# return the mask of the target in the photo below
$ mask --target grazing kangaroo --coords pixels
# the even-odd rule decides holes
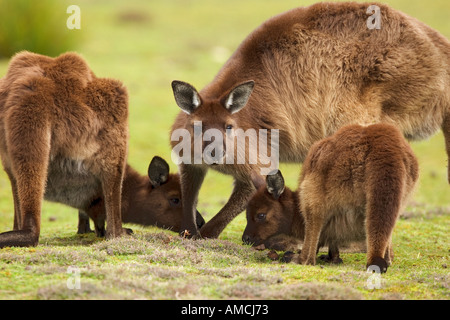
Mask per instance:
[[[21,52],[12,58],[6,76],[0,80],[0,154],[4,168],[10,178],[14,201],[14,230],[0,234],[0,247],[11,246],[37,246],[40,232],[41,205],[44,198],[69,205],[81,209],[87,208],[92,201],[97,198],[101,189],[106,220],[106,238],[119,237],[127,231],[122,228],[121,209],[121,199],[122,181],[125,170],[128,138],[128,93],[121,81],[96,77],[82,58],[74,53],[66,53],[56,58],[52,58],[28,52]]]
[[[264,248],[280,251],[288,251],[293,252],[300,251],[304,240],[305,231],[304,218],[300,211],[300,201],[298,197],[298,191],[293,191],[285,186],[283,177],[280,171],[275,174],[266,176],[266,185],[260,187],[251,198],[248,203],[246,211],[247,224],[242,237],[242,241],[247,244],[250,244],[256,247],[264,245]],[[365,237],[359,231],[357,235],[354,234],[348,235],[349,243],[342,242],[339,246],[351,251],[361,252],[366,250]],[[342,261],[339,256],[339,251],[329,250],[328,255],[319,257],[323,260],[334,263],[341,263]],[[324,242],[319,242],[318,249],[325,246]],[[358,236],[362,236],[361,239],[355,239]],[[322,238],[325,230],[322,230]]]
[[[297,193],[285,186],[283,177],[279,171],[275,174],[266,176],[266,185],[260,186],[256,192],[249,201],[246,210],[247,224],[242,237],[242,242],[256,246],[264,245],[265,248],[281,251],[296,251],[300,250],[304,239],[304,218],[299,212],[300,204]]]
[[[269,237],[276,238],[276,234],[293,232],[295,236],[305,238],[300,258],[301,263],[314,265],[319,247],[327,245],[329,249],[328,260],[340,263],[339,247],[349,242],[367,239],[367,266],[375,265],[379,267],[381,272],[385,272],[393,257],[391,238],[396,221],[408,198],[411,194],[418,179],[418,162],[412,150],[397,128],[386,124],[376,124],[367,127],[352,125],[341,128],[333,135],[313,144],[303,164],[299,182],[299,188],[295,195],[289,191],[285,191],[284,180],[280,172],[267,177],[267,192],[263,188],[250,200],[247,212],[248,224],[243,237],[246,242],[266,241]]]
[[[366,12],[370,4],[358,3],[319,3],[308,7],[297,8],[269,19],[248,36],[225,64],[211,83],[199,92],[190,84],[178,80],[172,83],[176,102],[182,110],[174,121],[172,135],[180,129],[189,131],[193,140],[195,123],[202,123],[202,130],[214,128],[223,132],[233,127],[245,130],[279,129],[279,162],[302,162],[313,143],[336,132],[342,126],[355,123],[364,125],[383,122],[395,125],[408,140],[424,139],[442,129],[445,137],[447,153],[450,157],[450,42],[436,31],[419,21],[385,5],[378,4],[381,29],[367,27],[372,12]],[[264,182],[259,165],[248,162],[241,164],[214,164],[212,168],[235,177],[235,185],[229,200],[219,212],[198,231],[195,222],[195,210],[199,190],[209,167],[207,163],[179,163],[182,189],[184,217],[182,228],[192,236],[217,237],[231,220],[244,210],[258,183]],[[180,143],[172,138],[172,147]],[[209,145],[204,143],[200,148],[206,149]],[[450,183],[450,167],[448,177]]]
[[[148,170],[148,176],[142,176],[127,164],[125,170],[122,188],[121,208],[122,222],[131,223],[148,226],[153,225],[171,230],[177,232],[181,231],[182,212],[181,201],[181,192],[179,174],[169,174],[169,165],[165,160],[155,155],[150,164]],[[89,203],[87,207],[79,211],[79,217],[78,234],[91,232],[89,225],[89,217],[94,221],[95,231],[98,236],[104,236],[105,232],[105,207],[100,188],[95,198]],[[205,223],[203,217],[197,212],[196,218],[198,229]],[[60,188],[65,188],[65,181],[60,181],[61,184]]]

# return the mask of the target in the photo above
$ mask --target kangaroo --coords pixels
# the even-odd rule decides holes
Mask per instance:
[[[169,174],[169,165],[165,160],[157,156],[155,156],[150,163],[148,170],[148,176],[142,176],[127,164],[125,170],[123,182],[121,204],[122,222],[127,223],[131,223],[148,226],[153,225],[171,230],[177,232],[181,231],[182,210],[181,203],[181,192],[179,174]],[[94,225],[97,236],[105,236],[105,209],[101,191],[99,188],[97,195],[85,209],[79,211],[79,216],[78,233],[81,234],[91,232],[89,224],[89,217],[94,221]],[[204,224],[204,219],[198,211],[196,218],[198,229]]]
[[[82,58],[74,53],[65,54],[55,59],[23,51],[12,59],[7,75],[0,80],[0,151],[4,167],[11,181],[15,206],[14,231],[0,234],[0,247],[37,245],[39,236],[41,199],[62,203],[79,209],[78,233],[90,232],[89,217],[94,221],[97,236],[109,236],[120,235],[121,222],[160,226],[180,232],[182,214],[179,174],[169,174],[169,166],[165,160],[155,155],[148,168],[148,176],[142,176],[125,162],[128,135],[127,114],[127,91],[120,81],[96,78]],[[199,228],[204,224],[203,218],[198,212],[196,217]],[[118,215],[120,221],[112,220],[111,215]],[[105,231],[105,219],[108,225]],[[119,227],[118,231],[111,228]]]
[[[275,174],[266,176],[266,185],[260,186],[251,198],[248,203],[246,211],[247,224],[242,237],[242,242],[255,246],[259,246],[263,244],[265,248],[281,251],[296,251],[300,250],[304,237],[304,219],[302,215],[298,213],[300,204],[297,193],[285,186],[283,177],[280,171]]]
[[[280,172],[267,177],[267,191],[260,190],[250,202],[247,212],[248,224],[243,237],[246,242],[264,238],[294,229],[294,236],[305,238],[299,262],[314,265],[318,248],[325,245],[329,247],[328,260],[334,262],[340,262],[339,247],[349,242],[367,240],[367,266],[377,265],[385,273],[393,258],[391,238],[396,221],[407,200],[411,194],[418,179],[418,162],[412,150],[397,128],[386,124],[376,124],[367,127],[352,125],[342,127],[333,135],[313,144],[303,164],[299,182],[299,188],[295,195],[288,191],[284,197],[284,180]]]
[[[192,150],[198,150],[194,144],[195,125],[201,122],[203,131],[214,128],[225,134],[230,129],[279,131],[279,162],[301,163],[314,142],[331,135],[344,125],[357,124],[389,123],[397,127],[408,140],[420,140],[431,136],[441,128],[444,134],[447,154],[450,158],[450,42],[436,31],[419,21],[383,4],[378,4],[381,29],[369,28],[367,22],[374,12],[368,12],[369,4],[359,3],[320,3],[307,7],[297,8],[269,19],[247,37],[220,70],[215,78],[199,92],[190,83],[173,80],[172,85],[176,103],[181,109],[172,126],[172,146],[174,150],[180,142],[173,138],[177,130],[185,130],[191,134]],[[184,215],[182,227],[193,237],[218,237],[227,224],[244,209],[256,187],[265,182],[259,163],[230,163],[183,162],[179,163]],[[229,200],[221,210],[198,231],[195,222],[195,210],[199,189],[209,168],[234,176],[235,185]],[[205,151],[213,141],[196,146]]]
[[[86,208],[97,197],[100,189],[106,218],[106,238],[118,237],[129,231],[122,228],[121,207],[122,182],[126,164],[128,137],[128,96],[126,88],[120,81],[96,77],[82,58],[74,53],[65,53],[56,58],[52,58],[24,51],[17,54],[11,60],[6,76],[0,80],[0,153],[3,166],[11,182],[14,204],[14,230],[0,234],[0,247],[13,246],[37,246],[40,232],[41,205],[44,198],[69,205],[81,209]]]
[[[264,245],[264,248],[295,253],[300,251],[302,246],[305,234],[305,224],[303,215],[299,214],[300,210],[300,201],[298,197],[298,191],[293,191],[289,188],[285,186],[284,179],[280,171],[278,171],[274,174],[266,176],[266,185],[259,187],[248,203],[246,211],[247,224],[242,237],[242,241],[246,244],[250,244],[256,247]],[[347,252],[366,252],[365,236],[359,230],[358,234],[351,234],[346,237],[350,240],[340,244],[340,247],[346,248]],[[319,257],[323,261],[337,264],[343,262],[336,247],[334,251],[330,247],[328,251],[328,255],[323,255]],[[321,239],[330,237],[323,234],[331,230],[322,230]],[[325,243],[319,241],[318,248],[324,247]],[[360,239],[356,239],[359,235]]]

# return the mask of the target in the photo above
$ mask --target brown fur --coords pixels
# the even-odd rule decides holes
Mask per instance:
[[[250,202],[247,211],[248,224],[243,237],[244,241],[257,243],[267,241],[281,233],[291,233],[300,238],[304,236],[304,242],[300,259],[301,263],[314,265],[318,248],[325,245],[329,247],[329,259],[339,261],[339,247],[350,242],[363,240],[367,237],[367,266],[377,265],[383,273],[392,260],[391,235],[400,212],[404,207],[418,179],[418,162],[412,150],[397,128],[386,124],[377,124],[366,127],[355,125],[345,126],[329,137],[315,143],[311,148],[303,164],[297,194],[286,190],[277,201],[267,194],[278,190],[282,187],[274,187],[270,180],[280,178],[268,176],[268,192],[261,189]],[[266,215],[264,219],[257,219],[261,212]]]
[[[247,211],[247,224],[242,238],[243,242],[257,246],[264,244],[264,248],[287,251],[299,251],[304,238],[304,220],[302,216],[298,214],[299,202],[297,194],[286,187],[277,200],[270,194],[265,186],[261,186],[248,202]]]
[[[97,236],[105,236],[105,219],[107,224],[106,237],[112,237],[122,235],[122,221],[146,225],[155,225],[180,231],[182,214],[179,175],[169,174],[169,165],[162,159],[155,156],[149,167],[148,176],[142,176],[126,164],[128,133],[128,96],[125,87],[117,80],[97,78],[81,57],[73,53],[64,54],[55,59],[27,52],[23,52],[16,55],[11,61],[7,75],[0,80],[0,151],[4,168],[11,181],[15,206],[14,231],[0,234],[0,247],[37,245],[39,237],[41,204],[43,199],[62,203],[79,209],[79,233],[89,232],[89,216],[94,220]],[[197,212],[198,228],[204,223],[202,216]]]
[[[252,128],[257,130],[263,128],[280,130],[280,162],[302,162],[313,143],[336,132],[342,126],[353,123],[368,124],[383,122],[395,125],[407,139],[414,140],[427,138],[442,128],[445,137],[447,152],[450,156],[450,42],[437,32],[419,21],[383,4],[377,4],[381,10],[381,29],[368,29],[366,23],[369,16],[366,12],[369,4],[359,3],[320,3],[304,8],[297,8],[274,17],[264,23],[248,36],[219,72],[213,81],[198,93],[199,106],[187,112],[180,112],[173,125],[173,130],[180,128],[189,129],[194,120],[202,120],[204,128],[215,127],[222,130],[229,123],[245,130]],[[232,175],[235,179],[235,187],[227,204],[200,230],[202,236],[217,237],[229,222],[244,209],[248,200],[254,191],[253,180],[260,181],[258,165],[214,165],[213,169]],[[196,165],[180,164],[184,215],[183,228],[195,236],[199,233],[195,226],[195,207],[199,189],[208,168],[205,164]],[[235,87],[250,80],[254,80],[254,88],[244,108],[232,115],[224,106],[224,102]],[[174,90],[178,103],[188,90]],[[197,94],[193,86],[190,94]]]
[[[0,152],[4,168],[11,180],[15,209],[14,230],[0,234],[0,247],[11,246],[35,246],[38,242],[40,231],[41,206],[44,195],[54,201],[62,202],[77,208],[84,208],[96,195],[97,190],[101,189],[105,207],[107,227],[106,235],[109,239],[123,234],[120,208],[122,180],[126,164],[128,133],[128,97],[126,89],[120,81],[96,77],[82,58],[72,53],[67,53],[53,59],[48,57],[22,51],[11,60],[7,74],[0,82]],[[68,187],[63,189],[53,188],[62,182]]]
[[[169,165],[161,158],[155,157],[150,164],[149,172],[153,166],[156,173],[163,177],[162,181],[156,181],[155,177],[150,174],[146,176],[141,175],[127,164],[123,181],[121,205],[122,221],[126,223],[130,223],[148,226],[152,225],[171,230],[177,232],[181,231],[182,210],[180,180],[178,174],[169,174]],[[101,190],[98,190],[98,196],[90,203],[88,207],[82,209],[79,213],[79,222],[78,233],[84,233],[91,232],[89,225],[89,217],[94,221],[95,231],[98,236],[104,236],[104,229],[105,215],[103,199],[101,195]],[[199,229],[204,223],[204,218],[197,212],[197,221]]]

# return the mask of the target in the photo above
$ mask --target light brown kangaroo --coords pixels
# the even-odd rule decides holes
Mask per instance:
[[[150,163],[148,170],[148,176],[143,176],[134,170],[130,165],[126,165],[122,189],[121,208],[122,222],[131,223],[147,226],[152,225],[171,230],[177,232],[181,231],[182,212],[181,201],[181,192],[179,174],[169,174],[169,165],[165,160],[157,156],[155,156]],[[95,231],[98,236],[104,236],[105,232],[105,209],[101,191],[99,188],[96,196],[88,206],[79,211],[79,216],[78,233],[81,234],[91,232],[89,224],[89,216],[94,221]],[[204,224],[204,219],[197,211],[196,221],[199,228]],[[64,188],[63,184],[60,188]]]
[[[242,239],[247,242],[272,241],[279,234],[294,229],[295,236],[305,237],[299,263],[315,265],[317,250],[322,246],[329,246],[328,261],[340,262],[339,247],[349,242],[367,239],[367,266],[377,266],[385,273],[393,258],[391,239],[396,220],[411,194],[418,179],[418,162],[412,150],[397,128],[386,124],[376,124],[367,127],[352,125],[341,128],[334,135],[314,143],[304,161],[296,195],[289,191],[285,191],[284,180],[280,172],[267,176],[267,192],[262,187],[250,201],[247,211],[247,226]]]
[[[157,156],[152,159],[148,169],[148,176],[142,176],[127,164],[121,163],[126,160],[127,132],[127,93],[122,84],[115,80],[96,78],[81,57],[71,52],[54,59],[24,51],[13,58],[6,76],[0,80],[0,150],[4,167],[11,181],[15,206],[14,231],[0,234],[0,247],[36,245],[39,237],[41,199],[59,202],[79,209],[78,233],[90,232],[89,217],[93,219],[97,236],[105,236],[105,219],[107,223],[106,235],[119,235],[121,230],[110,232],[112,227],[121,227],[121,221],[145,225],[155,225],[179,232],[182,216],[180,181],[178,174],[169,174],[169,166],[165,160]],[[198,211],[196,217],[199,229],[205,222]],[[110,219],[111,214],[119,216],[119,221]]]
[[[40,229],[41,205],[44,198],[66,204],[79,209],[86,208],[98,195],[99,189],[104,202],[106,221],[106,238],[120,237],[126,230],[122,229],[121,208],[122,181],[125,170],[128,138],[128,95],[126,89],[120,81],[96,77],[82,58],[74,53],[66,53],[56,58],[52,58],[28,52],[21,52],[12,58],[6,76],[0,80],[0,152],[3,165],[11,181],[14,203],[14,230],[0,234],[0,247],[11,246],[34,246],[38,244]]]
[[[242,237],[242,241],[247,244],[257,247],[264,245],[264,248],[280,251],[286,251],[283,257],[283,261],[287,262],[299,257],[295,252],[300,251],[304,240],[305,232],[304,218],[300,211],[300,201],[298,198],[298,191],[293,191],[285,186],[283,177],[280,171],[275,174],[266,176],[266,185],[259,188],[249,201],[246,214],[247,224]],[[355,233],[354,230],[347,235],[343,234],[346,240],[340,242],[339,247],[330,245],[328,248],[328,254],[319,256],[322,261],[338,264],[343,262],[339,253],[341,248],[345,252],[366,252],[366,240],[364,227]],[[318,249],[326,246],[322,239],[330,239],[329,235],[324,234],[328,232],[333,231],[328,228],[321,231],[321,237],[318,245]]]
[[[266,176],[266,185],[259,187],[248,203],[246,211],[247,224],[242,237],[242,242],[258,247],[262,245],[267,249],[271,249],[279,251],[286,251],[284,258],[286,258],[288,252],[294,253],[300,251],[304,240],[305,232],[304,218],[300,211],[300,201],[298,198],[298,191],[293,191],[284,185],[284,179],[280,171],[275,174]],[[346,236],[347,241],[342,241],[339,246],[348,252],[366,252],[366,238],[363,228],[356,233],[351,233]],[[338,247],[328,247],[328,255],[322,255],[319,259],[333,263],[341,263]],[[322,239],[327,239],[330,237],[324,234],[331,231],[329,228],[321,231],[321,240],[318,244],[318,249],[326,246]],[[295,255],[290,255],[290,257],[295,257]]]
[[[225,133],[228,128],[279,130],[279,162],[302,162],[313,143],[336,132],[342,126],[353,123],[368,124],[383,122],[395,125],[408,140],[415,140],[427,138],[442,128],[445,138],[447,153],[450,157],[450,42],[436,31],[419,21],[383,4],[378,4],[380,29],[368,27],[368,20],[372,20],[373,11],[367,11],[371,4],[353,3],[321,3],[288,11],[266,21],[246,38],[222,68],[212,82],[199,92],[192,85],[176,80],[172,85],[177,104],[182,109],[172,126],[172,137],[177,130],[184,129],[191,133],[192,141],[195,122],[202,124],[202,130],[215,128]],[[209,167],[206,163],[181,163],[179,167],[182,187],[184,218],[182,228],[192,236],[217,237],[231,220],[245,209],[247,202],[255,190],[253,182],[261,183],[261,165],[248,162],[244,164],[215,164],[212,168],[235,177],[235,187],[227,203],[199,232],[195,223],[195,209],[199,190]],[[172,138],[172,147],[176,147],[180,141]],[[204,143],[201,147],[204,151],[209,145]],[[193,141],[191,150],[196,150]]]

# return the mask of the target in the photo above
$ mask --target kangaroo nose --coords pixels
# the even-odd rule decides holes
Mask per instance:
[[[214,142],[206,142],[204,140],[203,145],[203,156],[206,163],[214,165],[217,164],[221,163],[225,160],[223,160],[226,155],[225,144],[221,147],[215,147],[206,151],[206,148],[211,144]]]
[[[242,241],[246,244],[250,244],[252,243],[251,238],[249,235],[245,234],[242,236]]]

